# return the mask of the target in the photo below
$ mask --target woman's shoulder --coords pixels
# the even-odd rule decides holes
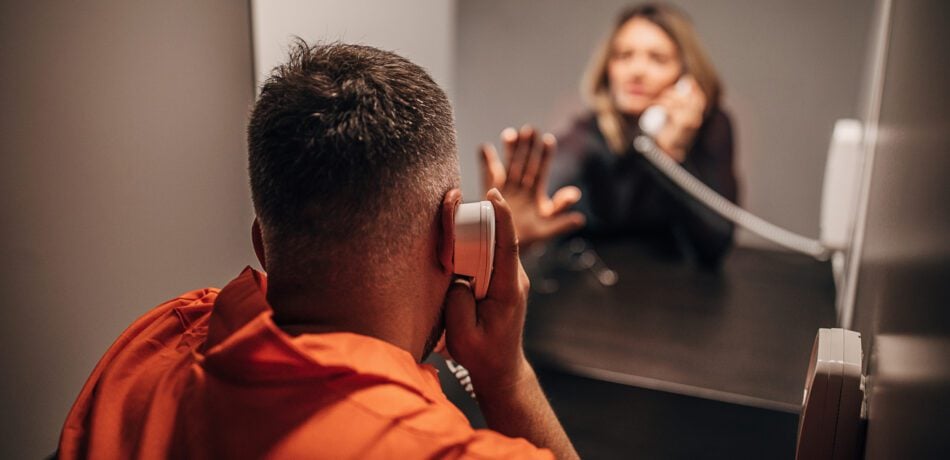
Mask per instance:
[[[584,112],[574,116],[568,124],[568,129],[561,135],[569,135],[575,133],[586,133],[594,131],[598,131],[596,116],[594,112]]]
[[[557,135],[559,151],[570,152],[577,154],[581,154],[586,152],[602,150],[606,145],[602,134],[599,129],[596,117],[593,112],[587,112],[582,114],[575,116],[569,124],[567,129],[561,132]]]
[[[714,107],[706,117],[699,134],[700,138],[716,143],[720,143],[732,140],[734,127],[731,116],[726,109],[719,107]]]
[[[720,106],[715,106],[706,117],[703,127],[710,127],[714,128],[718,127],[722,128],[722,126],[731,130],[732,122],[731,114],[727,110]]]
[[[733,156],[734,142],[733,124],[730,114],[724,109],[720,107],[716,107],[707,116],[703,124],[695,142],[692,155],[700,155],[726,158]]]

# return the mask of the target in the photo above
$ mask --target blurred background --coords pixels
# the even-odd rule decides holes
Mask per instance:
[[[53,453],[65,415],[99,357],[130,322],[157,304],[187,290],[225,284],[246,265],[256,265],[249,242],[252,213],[246,175],[245,126],[257,85],[282,58],[291,37],[364,43],[395,51],[426,67],[454,101],[465,196],[471,202],[481,194],[475,148],[483,141],[495,141],[502,128],[529,123],[558,134],[585,109],[577,88],[592,51],[608,32],[624,1],[321,0],[158,2],[96,0],[87,2],[3,1],[0,7],[0,134],[1,255],[5,262],[0,282],[4,379],[0,428],[0,452],[6,458],[35,458]],[[901,453],[948,453],[940,420],[950,414],[950,299],[948,295],[950,210],[944,173],[950,170],[950,98],[948,94],[948,7],[940,1],[686,0],[677,2],[690,16],[725,85],[724,107],[731,113],[736,132],[741,204],[755,214],[802,234],[817,236],[826,162],[835,119],[859,119],[865,130],[860,197],[847,213],[856,215],[842,284],[818,283],[832,297],[802,333],[813,338],[817,327],[848,327],[863,333],[865,374],[869,375],[866,457],[885,458]],[[728,456],[754,416],[735,413],[749,407],[781,414],[771,456],[793,456],[797,410],[785,400],[771,405],[731,401],[642,379],[604,378],[557,368],[548,376],[552,393],[595,392],[607,406],[623,407],[618,398],[646,398],[652,405],[632,406],[661,413],[700,407],[709,417],[672,436],[621,423],[620,430],[645,432],[664,445],[647,451],[664,457],[691,456],[668,446],[716,424],[716,414],[728,413],[738,429],[717,432],[707,456]],[[581,437],[611,414],[583,413],[584,401],[563,399],[563,408],[579,415],[564,422],[570,435]],[[631,445],[621,437],[589,456],[613,457]],[[754,235],[739,232],[739,247],[774,250]],[[762,317],[780,327],[785,319]],[[807,357],[810,343],[796,348]]]

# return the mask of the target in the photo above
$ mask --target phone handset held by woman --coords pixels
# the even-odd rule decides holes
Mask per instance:
[[[474,203],[466,203],[459,205],[455,215],[456,235],[454,246],[454,270],[456,275],[468,279],[471,285],[475,299],[480,300],[486,297],[493,269],[495,242],[495,218],[494,207],[490,201],[482,201]],[[469,371],[451,359],[446,359],[447,368],[455,375],[460,384],[471,397],[476,398]]]
[[[665,126],[668,120],[667,109],[657,104],[644,110],[639,119],[639,126],[643,134],[635,137],[633,147],[661,172],[695,199],[723,217],[773,242],[790,249],[807,254],[819,260],[828,260],[831,250],[819,241],[802,236],[772,224],[744,210],[716,192],[696,178],[659,148],[654,140]],[[680,94],[686,94],[689,90],[689,84],[683,75],[675,85],[675,90]]]
[[[653,105],[644,110],[639,119],[639,125],[642,131],[648,135],[655,138],[666,125],[668,118],[668,114],[666,108],[660,105]],[[674,85],[674,91],[681,95],[687,94],[690,89],[689,83],[686,79],[686,75],[682,75]]]

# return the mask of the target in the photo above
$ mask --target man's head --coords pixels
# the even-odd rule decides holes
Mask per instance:
[[[396,273],[407,265],[439,226],[439,210],[447,191],[458,186],[459,176],[454,125],[447,96],[422,68],[394,54],[366,46],[335,44],[310,46],[299,40],[292,48],[288,62],[276,68],[262,87],[248,127],[249,169],[253,202],[263,234],[263,249],[270,278],[280,277],[285,283],[352,282],[354,273],[364,270],[367,278],[384,276],[388,266],[396,277],[413,277],[419,273]]]

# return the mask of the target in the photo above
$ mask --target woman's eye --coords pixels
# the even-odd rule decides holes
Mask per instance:
[[[664,54],[656,53],[651,53],[650,56],[653,61],[659,64],[664,64],[669,63],[671,59],[670,56]]]
[[[624,50],[620,51],[615,51],[613,54],[612,58],[615,60],[627,60],[631,58],[633,54],[632,51],[627,50]]]

